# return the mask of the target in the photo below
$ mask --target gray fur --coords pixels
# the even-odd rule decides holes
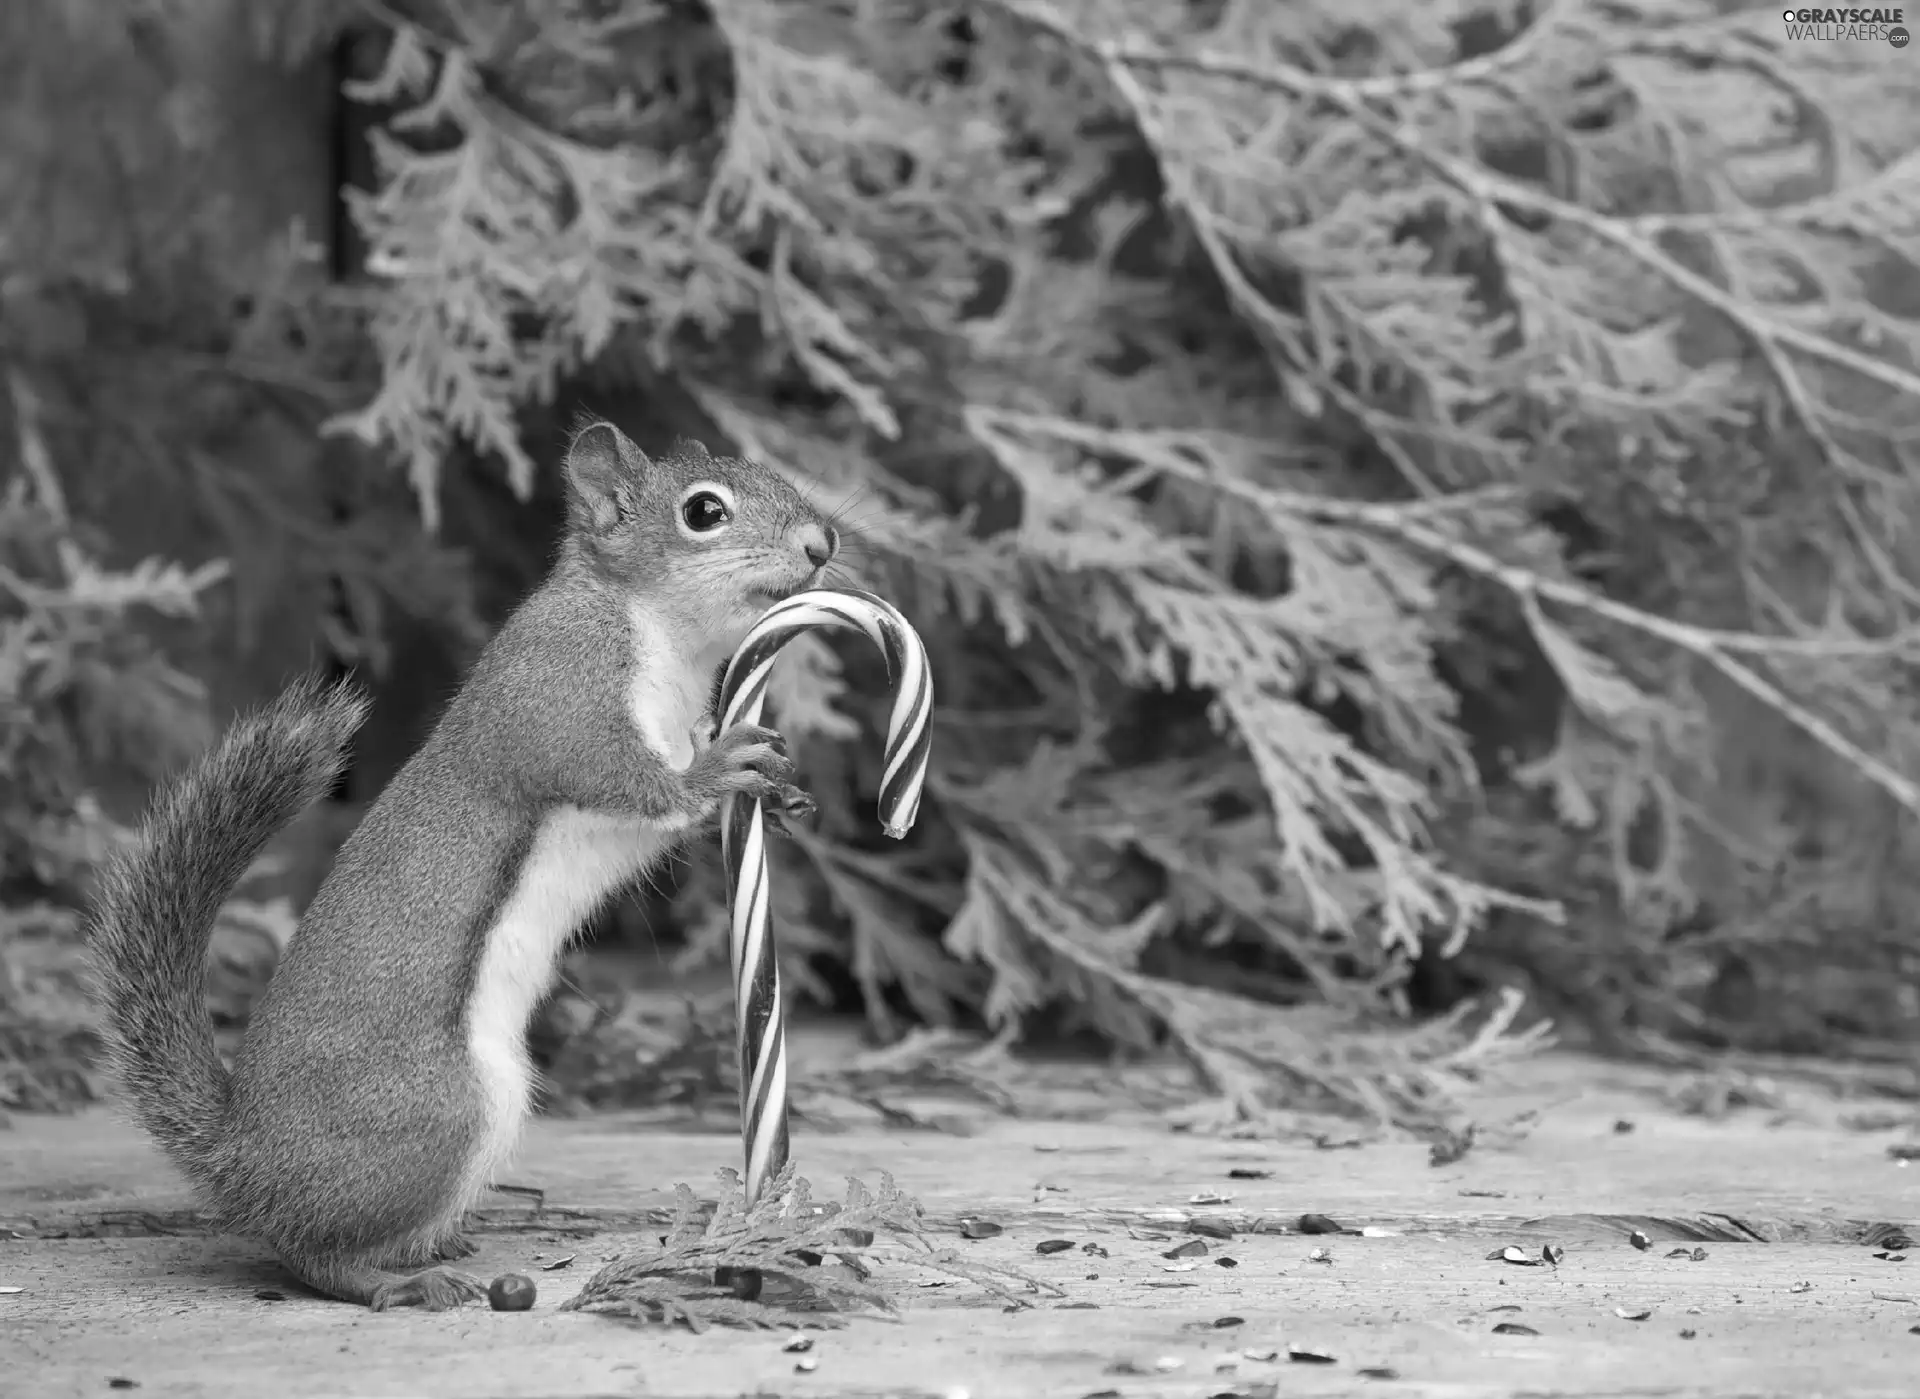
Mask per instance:
[[[704,819],[729,791],[803,810],[779,736],[754,726],[729,730],[676,771],[647,746],[627,708],[635,674],[634,605],[677,642],[664,666],[711,666],[715,646],[769,601],[815,581],[817,552],[838,542],[826,523],[774,472],[681,443],[657,466],[610,426],[589,426],[568,455],[569,531],[554,571],[499,630],[428,740],[388,786],[342,848],[257,1008],[230,1077],[218,1061],[204,1007],[204,955],[215,912],[268,839],[334,782],[366,703],[348,689],[303,680],[234,728],[155,802],[136,847],[105,870],[90,926],[110,1060],[139,1119],[233,1231],[262,1239],[311,1287],[370,1305],[450,1306],[481,1293],[477,1280],[432,1263],[471,1251],[458,1232],[490,1109],[468,1047],[468,1012],[487,937],[546,816],[565,807],[642,817],[676,829]],[[711,542],[677,531],[672,520],[685,492],[701,481],[720,481],[739,498],[737,527]]]

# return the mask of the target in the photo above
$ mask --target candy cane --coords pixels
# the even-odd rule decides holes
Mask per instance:
[[[896,609],[872,593],[815,589],[794,596],[770,608],[749,631],[727,666],[720,694],[720,729],[761,720],[770,670],[781,648],[803,632],[824,626],[862,631],[883,653],[894,689],[878,804],[882,828],[891,838],[903,838],[916,819],[928,761],[933,691],[925,649],[914,629]],[[730,898],[730,952],[735,983],[746,1199],[752,1204],[788,1158],[788,1078],[781,983],[771,928],[765,814],[761,801],[729,798],[723,806],[722,845]]]

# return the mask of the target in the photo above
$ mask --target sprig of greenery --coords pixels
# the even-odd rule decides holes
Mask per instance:
[[[719,1200],[708,1210],[685,1183],[676,1187],[675,1217],[658,1247],[632,1251],[602,1268],[565,1307],[645,1321],[684,1324],[697,1331],[714,1324],[768,1328],[792,1324],[838,1325],[846,1315],[893,1316],[900,1304],[875,1268],[898,1263],[976,1282],[1010,1305],[1025,1306],[1031,1294],[1060,1295],[1057,1288],[1021,1273],[932,1248],[922,1229],[923,1208],[883,1172],[877,1190],[849,1177],[844,1202],[813,1203],[811,1187],[789,1164],[770,1182],[758,1202],[746,1203],[737,1171],[721,1170]]]

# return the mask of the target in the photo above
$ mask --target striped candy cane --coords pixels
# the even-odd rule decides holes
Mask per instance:
[[[851,629],[865,634],[883,653],[894,689],[878,805],[883,830],[894,839],[903,838],[916,819],[928,761],[933,692],[926,652],[917,634],[899,611],[878,597],[861,591],[811,590],[771,607],[747,634],[730,661],[721,687],[719,729],[761,721],[769,674],[780,649],[801,633],[820,627]],[[735,984],[746,1200],[751,1204],[786,1163],[789,1149],[788,1082],[782,988],[771,929],[765,815],[761,801],[728,798],[722,809],[722,845],[730,898],[730,951]]]

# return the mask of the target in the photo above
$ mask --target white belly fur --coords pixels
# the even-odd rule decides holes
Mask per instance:
[[[560,954],[581,926],[607,898],[658,861],[674,841],[675,832],[640,818],[564,807],[543,819],[513,890],[488,931],[468,1015],[469,1052],[486,1100],[487,1132],[470,1170],[463,1205],[478,1197],[511,1156],[531,1101],[533,1070],[526,1046],[526,1029],[534,1009],[550,987]]]

